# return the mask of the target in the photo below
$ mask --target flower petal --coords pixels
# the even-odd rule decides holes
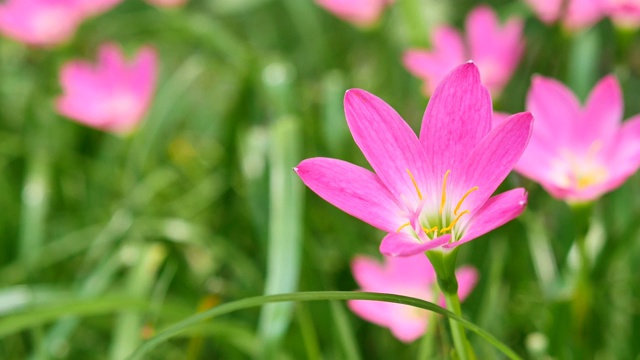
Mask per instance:
[[[564,22],[565,26],[570,29],[573,30],[590,26],[598,21],[605,13],[601,7],[602,5],[600,1],[586,0],[572,0],[568,2]]]
[[[351,300],[347,302],[349,309],[362,318],[375,324],[386,327],[393,322],[393,306],[397,304],[376,301],[360,300]]]
[[[515,170],[522,175],[543,185],[550,184],[556,184],[558,181],[558,159],[562,159],[562,151],[555,146],[544,142],[544,139],[535,136],[535,128],[531,138],[525,150],[515,166]],[[534,121],[534,129],[536,125]]]
[[[402,284],[403,287],[411,287],[419,289],[428,289],[430,285],[436,281],[435,272],[429,260],[424,254],[421,253],[414,256],[402,257],[386,257],[387,269],[387,277],[392,283],[397,285]]]
[[[400,209],[391,195],[375,174],[358,166],[340,160],[325,158],[311,158],[303,161],[294,169],[308,187],[325,200],[347,213],[378,228],[388,232],[395,231],[402,222],[399,216]]]
[[[446,248],[452,248],[461,244],[472,240],[487,233],[492,230],[501,226],[519,216],[525,209],[527,202],[527,192],[522,188],[516,188],[492,197],[480,208],[470,220],[467,226],[467,230],[463,237],[459,241],[443,246]]]
[[[453,68],[466,60],[463,40],[460,34],[456,29],[445,26],[435,28],[432,39],[433,45],[432,50],[425,50],[413,49],[406,52],[403,58],[403,62],[405,66],[412,74],[425,80],[426,84],[426,94],[431,95],[440,82]]]
[[[415,203],[419,201],[419,194],[412,180],[415,179],[417,186],[422,192],[429,191],[426,181],[427,177],[424,152],[417,137],[409,125],[387,104],[377,97],[363,90],[353,89],[347,92],[345,96],[345,113],[348,124],[355,141],[382,182],[396,199],[408,199]]]
[[[460,301],[464,301],[464,300],[471,292],[475,286],[478,280],[479,276],[478,271],[474,267],[468,266],[463,266],[455,271],[456,276],[458,284],[458,294]]]
[[[129,71],[130,77],[132,82],[131,87],[138,96],[143,99],[144,102],[148,102],[152,96],[155,88],[158,63],[156,50],[149,46],[147,46],[140,49]]]
[[[403,257],[415,255],[437,247],[442,246],[448,243],[450,239],[450,234],[446,234],[442,236],[424,243],[421,243],[403,232],[390,232],[382,241],[380,247],[380,251],[383,255]]]
[[[360,288],[364,291],[380,291],[380,289],[388,288],[386,280],[388,277],[382,264],[374,259],[364,256],[357,256],[352,261],[351,267],[353,276]]]
[[[107,74],[106,77],[115,81],[111,76],[116,76],[116,79],[120,77],[126,67],[124,56],[120,47],[120,46],[114,43],[106,43],[100,46],[99,53],[99,59],[98,63],[101,69]]]
[[[524,40],[522,36],[523,21],[512,17],[502,28],[494,11],[486,5],[482,5],[473,9],[469,14],[466,21],[466,34],[470,50],[471,59],[476,62],[481,72],[482,83],[490,90],[495,97],[509,80],[519,61],[524,49]]]
[[[532,80],[532,84],[528,93],[526,103],[526,107],[527,111],[532,113],[535,119],[534,130],[533,136],[545,143],[556,147],[569,146],[571,141],[571,136],[573,128],[580,125],[581,111],[579,101],[572,92],[561,83],[553,79],[540,76],[534,76]]]
[[[400,257],[384,256],[384,265],[375,259],[365,256],[358,256],[354,258],[351,264],[351,269],[355,280],[363,291],[384,292],[390,292],[402,294],[409,289],[418,289],[426,291],[430,289],[430,285],[436,281],[435,273],[432,266],[427,257],[423,254],[418,254],[414,256],[404,257]]]
[[[474,148],[465,161],[461,169],[462,180],[454,189],[457,193],[457,197],[461,197],[462,193],[474,187],[478,187],[478,191],[473,191],[464,202],[464,209],[469,210],[472,215],[477,211],[492,194],[511,171],[523,152],[528,142],[532,130],[533,118],[530,113],[518,113],[510,117],[495,128]]]
[[[584,110],[582,113],[582,122],[574,124],[573,138],[574,149],[578,150],[587,151],[594,141],[598,140],[604,143],[608,142],[616,133],[620,126],[623,114],[623,99],[619,83],[614,76],[610,75],[603,78],[593,89],[588,99]]]
[[[425,313],[425,317],[414,317],[396,318],[388,325],[392,333],[396,338],[405,343],[409,343],[414,341],[421,337],[425,333],[427,326],[426,310],[421,310]],[[417,312],[422,311],[419,309],[413,309],[406,305],[397,305],[407,308],[400,311],[413,311]]]
[[[456,68],[439,84],[425,111],[420,136],[420,140],[425,150],[426,155],[425,162],[431,166],[431,178],[441,179],[447,170],[455,172],[454,168],[461,164],[468,154],[491,129],[492,113],[491,99],[488,90],[480,83],[480,75],[476,66],[472,63],[467,63]]]
[[[606,181],[583,190],[581,194],[573,194],[573,197],[578,200],[593,200],[601,195],[618,187],[632,175],[636,172],[640,166],[640,115],[638,115],[624,122],[622,126],[607,149],[603,149],[608,172]]]

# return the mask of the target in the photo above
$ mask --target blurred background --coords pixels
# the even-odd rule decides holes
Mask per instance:
[[[138,0],[126,0],[84,19],[66,40],[45,46],[29,44],[5,32],[0,41],[0,359],[124,359],[153,334],[189,316],[225,302],[268,293],[320,290],[356,290],[349,263],[358,253],[377,257],[383,233],[331,206],[305,187],[292,170],[304,158],[320,156],[337,158],[369,167],[346,127],[341,99],[348,88],[363,88],[390,103],[417,132],[428,100],[422,84],[403,65],[403,54],[408,48],[430,47],[433,28],[446,23],[460,30],[477,1],[399,0],[388,6],[371,25],[353,25],[310,0],[193,0],[176,7],[161,7]],[[640,352],[640,236],[640,184],[636,176],[595,203],[588,239],[594,259],[590,273],[593,292],[591,308],[577,328],[569,319],[571,295],[563,275],[576,267],[570,254],[577,222],[568,205],[551,197],[537,184],[512,173],[503,185],[504,190],[523,185],[529,193],[529,206],[522,217],[461,248],[457,262],[478,268],[479,283],[463,305],[463,314],[528,359],[637,359]],[[446,322],[439,318],[433,334],[435,346],[426,353],[420,340],[407,345],[393,338],[388,330],[355,317],[342,302],[309,302],[237,312],[192,326],[145,355],[150,359],[338,359],[449,358],[450,341]],[[541,22],[526,3],[513,0],[486,1],[503,20],[515,16],[524,20],[525,52],[501,96],[494,96],[494,109],[509,113],[522,112],[533,73],[553,77],[568,85],[583,101],[601,76],[614,73],[622,84],[625,100],[625,119],[640,112],[640,39],[635,28],[617,28],[608,18],[578,30]],[[158,69],[155,89],[144,119],[129,134],[115,133],[81,125],[56,111],[56,100],[63,92],[59,71],[71,59],[95,63],[99,47],[105,42],[119,43],[129,60],[145,44],[156,49]],[[480,337],[469,335],[480,360],[504,357]]]

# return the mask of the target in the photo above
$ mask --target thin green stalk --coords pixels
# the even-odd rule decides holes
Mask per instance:
[[[572,35],[570,40],[569,65],[567,68],[568,72],[568,81],[570,86],[581,99],[584,99],[595,82],[598,74],[598,69],[600,58],[598,55],[602,52],[602,46],[599,32],[597,28],[591,28]]]
[[[471,360],[475,359],[475,356],[466,337],[464,326],[460,323],[451,318],[449,318],[452,336],[457,355],[460,360]],[[454,313],[461,316],[461,311],[460,302],[457,293],[448,293],[444,293],[447,308]]]
[[[546,231],[542,216],[535,214],[531,211],[527,211],[519,218],[525,227],[527,234],[526,239],[527,239],[535,272],[537,276],[538,282],[545,297],[550,297],[555,283],[558,277],[558,267],[553,253],[553,249],[551,245],[551,241]]]
[[[591,262],[589,253],[587,247],[586,240],[593,208],[592,203],[585,204],[572,204],[571,209],[573,213],[573,219],[576,237],[575,244],[578,250],[580,261],[572,299],[573,323],[573,329],[572,333],[576,336],[577,343],[583,343],[582,338],[585,333],[585,324],[590,311],[592,300],[591,267]]]
[[[362,359],[358,349],[357,343],[352,329],[348,320],[346,312],[343,307],[343,305],[335,301],[330,302],[333,319],[336,326],[337,334],[338,338],[343,349],[345,358],[353,360],[358,360]]]
[[[151,350],[163,342],[185,331],[192,326],[209,319],[236,311],[261,306],[268,303],[298,301],[356,300],[364,300],[379,301],[402,304],[419,308],[434,312],[458,322],[471,331],[479,335],[497,348],[510,359],[522,359],[514,351],[487,332],[473,323],[450,311],[446,310],[435,304],[419,299],[399,295],[378,293],[347,291],[319,291],[317,292],[306,292],[261,296],[247,298],[220,305],[207,311],[195,314],[167,328],[145,342],[130,356],[129,360],[140,359]]]
[[[22,190],[21,223],[19,247],[20,260],[31,270],[35,267],[45,240],[46,219],[49,206],[49,186],[50,176],[48,156],[44,149],[36,149],[28,158],[27,173],[24,186]]]
[[[432,313],[428,313],[426,320],[427,322],[427,329],[421,340],[420,347],[418,353],[417,359],[427,360],[434,358],[434,346],[435,334],[437,326],[437,320],[436,316]]]
[[[306,353],[306,359],[311,360],[319,360],[322,358],[315,328],[309,311],[306,306],[299,304],[296,308],[296,318],[298,322],[305,347]]]
[[[458,248],[449,251],[435,250],[427,251],[426,255],[431,262],[436,273],[440,289],[444,294],[448,310],[454,313],[459,317],[463,317],[458,296],[458,283],[455,274],[455,265]],[[453,340],[457,355],[460,360],[475,360],[475,355],[466,337],[463,326],[450,318],[450,326]]]

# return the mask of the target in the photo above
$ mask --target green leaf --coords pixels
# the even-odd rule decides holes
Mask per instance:
[[[144,343],[130,356],[129,360],[142,359],[145,354],[161,343],[185,331],[192,326],[209,319],[236,311],[264,305],[270,303],[294,301],[356,300],[364,300],[379,301],[402,304],[428,310],[457,321],[466,328],[480,336],[493,345],[510,359],[521,359],[514,351],[477,325],[461,317],[430,302],[414,298],[399,295],[378,293],[339,291],[320,291],[318,292],[305,292],[251,297],[224,304],[204,312],[199,313],[189,317],[160,332],[155,336]]]

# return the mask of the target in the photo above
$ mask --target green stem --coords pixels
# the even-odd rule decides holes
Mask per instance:
[[[141,359],[148,352],[161,343],[184,331],[188,328],[201,322],[222,315],[236,311],[261,306],[268,303],[294,301],[315,301],[338,300],[364,300],[379,301],[402,304],[419,308],[434,312],[454,320],[486,340],[493,345],[509,358],[516,360],[522,359],[514,351],[486,331],[469,321],[456,314],[442,308],[432,303],[418,299],[399,295],[364,292],[338,291],[320,291],[316,292],[304,292],[252,297],[243,299],[220,305],[207,311],[195,314],[177,323],[162,331],[144,343],[130,356],[129,360]]]
[[[578,250],[580,261],[572,299],[573,321],[573,333],[577,338],[577,342],[582,342],[582,338],[585,334],[585,326],[591,306],[592,298],[592,288],[590,276],[591,270],[591,262],[586,240],[593,208],[593,203],[588,203],[584,204],[573,204],[571,207],[573,213],[576,239],[575,244]]]
[[[438,281],[438,285],[445,297],[447,309],[462,318],[462,314],[458,294],[458,283],[455,274],[455,265],[458,249],[457,247],[450,251],[435,250],[427,251],[426,254],[432,264],[437,276]],[[463,325],[456,321],[452,321],[452,317],[449,317],[451,331],[457,355],[460,360],[475,360],[475,355],[471,347],[466,338]]]
[[[469,360],[476,359],[466,337],[463,325],[449,317],[449,321],[454,344],[459,360]],[[461,316],[461,311],[460,302],[457,293],[444,293],[447,308],[454,313]]]
[[[433,313],[429,313],[427,317],[427,330],[423,336],[421,341],[417,359],[423,360],[430,359],[434,359],[434,342],[436,334],[437,323],[438,319],[434,315]]]

